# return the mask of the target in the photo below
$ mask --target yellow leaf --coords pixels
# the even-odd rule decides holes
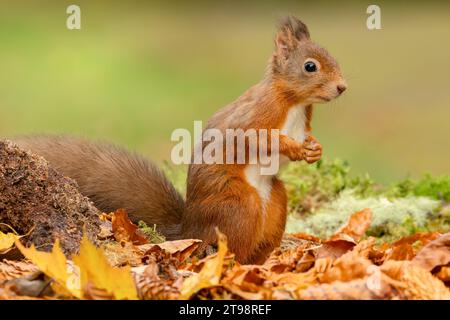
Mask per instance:
[[[213,286],[218,285],[221,277],[224,260],[226,254],[228,250],[227,245],[226,239],[225,235],[217,231],[218,235],[218,251],[216,256],[212,259],[206,261],[203,267],[200,272],[185,280],[181,289],[181,299],[189,299],[193,294],[202,289]]]
[[[6,234],[0,231],[0,254],[4,254],[11,250],[14,244],[14,242],[22,237],[13,228],[7,224],[3,223],[0,223],[0,225],[4,226],[12,230],[13,232],[6,233]]]
[[[138,299],[137,293],[134,281],[132,277],[131,270],[129,266],[121,268],[115,268],[110,266],[102,250],[91,243],[85,234],[81,242],[79,254],[73,258],[74,263],[78,266],[80,271],[81,287],[85,288],[89,285],[99,289],[103,289],[112,295],[117,299]]]
[[[80,288],[75,286],[70,286],[70,281],[73,276],[68,270],[67,260],[63,252],[62,252],[59,240],[57,239],[53,247],[52,252],[43,252],[39,251],[32,245],[31,247],[27,248],[21,244],[19,240],[16,240],[15,243],[18,248],[25,257],[31,261],[44,273],[55,281],[57,285],[53,288],[59,293],[69,293],[74,296],[80,298],[81,296]]]
[[[14,244],[15,241],[21,237],[22,236],[17,235],[13,233],[6,233],[6,234],[0,231],[0,253],[5,253],[11,249]]]

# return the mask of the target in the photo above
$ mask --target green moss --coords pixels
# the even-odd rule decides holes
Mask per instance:
[[[343,190],[352,189],[356,194],[364,196],[374,194],[378,188],[368,174],[356,176],[351,176],[348,162],[337,159],[332,161],[326,160],[320,160],[316,164],[310,165],[303,163],[291,163],[281,174],[281,178],[285,183],[288,194],[289,204],[289,212],[294,213],[306,213],[313,212],[324,204],[336,198]]]
[[[157,231],[156,226],[157,225],[153,225],[153,227],[150,227],[142,220],[138,222],[138,227],[140,231],[146,235],[149,239],[150,243],[160,243],[165,241],[165,237]]]
[[[283,172],[281,176],[285,182],[288,194],[288,204],[290,216],[288,220],[287,232],[304,232],[325,238],[329,236],[343,224],[351,214],[365,208],[371,208],[374,215],[372,225],[367,234],[377,237],[381,237],[387,241],[418,232],[434,230],[448,231],[450,223],[450,210],[441,210],[445,203],[450,202],[450,177],[446,176],[434,177],[428,174],[417,180],[408,178],[387,186],[383,186],[374,182],[368,174],[353,176],[348,162],[337,159],[332,161],[324,160],[314,165],[309,165],[302,163],[291,163]]]
[[[446,202],[450,202],[450,176],[444,176],[434,177],[429,174],[426,174],[420,179],[416,181],[410,179],[406,179],[394,184],[389,188],[387,189],[386,194],[392,196],[396,197],[415,196],[424,196],[445,201]]]
[[[448,217],[443,219],[440,209],[441,205],[440,201],[424,197],[411,197],[391,199],[381,196],[375,196],[367,198],[362,198],[350,190],[346,190],[340,194],[337,199],[324,205],[315,213],[300,217],[297,215],[289,215],[286,232],[303,232],[315,235],[324,238],[331,236],[339,227],[345,223],[352,213],[369,207],[373,213],[372,223],[367,233],[368,236],[383,237],[386,242],[392,240],[421,231],[433,229],[440,229],[444,231],[448,229],[449,223]],[[430,221],[440,221],[433,226]]]
[[[450,203],[450,176],[444,176],[434,177],[428,174],[417,180],[408,178],[392,184],[388,186],[383,186],[374,182],[369,174],[359,175],[352,175],[349,163],[338,159],[332,161],[324,159],[313,165],[309,165],[305,163],[292,163],[282,172],[281,176],[286,185],[289,202],[289,212],[294,213],[307,213],[314,212],[324,204],[334,200],[343,190],[351,190],[356,195],[364,198],[376,196],[384,196],[390,199],[401,198],[413,196],[421,196]]]

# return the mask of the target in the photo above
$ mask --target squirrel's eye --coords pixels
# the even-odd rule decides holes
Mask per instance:
[[[305,70],[308,72],[315,72],[317,71],[317,67],[315,63],[311,61],[307,61],[304,65]]]

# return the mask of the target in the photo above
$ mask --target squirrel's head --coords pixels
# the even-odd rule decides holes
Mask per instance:
[[[292,16],[288,16],[281,21],[278,32],[275,39],[275,52],[271,61],[270,70],[277,86],[287,97],[293,100],[298,100],[308,104],[313,103],[327,102],[339,96],[347,87],[346,83],[342,75],[338,64],[334,58],[323,48],[310,40],[310,34],[306,25],[296,18]]]

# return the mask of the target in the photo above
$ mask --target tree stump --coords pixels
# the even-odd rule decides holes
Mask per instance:
[[[31,232],[27,238],[28,244],[34,244],[39,250],[50,251],[57,237],[60,240],[64,253],[68,255],[77,252],[84,230],[92,241],[96,242],[96,237],[100,229],[99,210],[85,197],[77,189],[76,181],[62,175],[52,168],[44,158],[22,150],[10,141],[0,140],[0,222],[9,225],[22,235]],[[4,232],[4,227],[0,226]]]

